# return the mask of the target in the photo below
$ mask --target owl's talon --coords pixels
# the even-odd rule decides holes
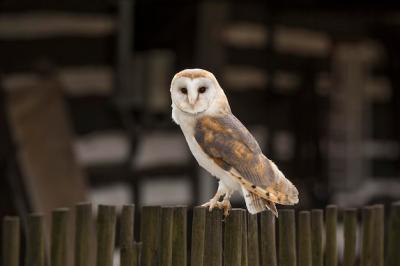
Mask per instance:
[[[209,207],[209,211],[212,211],[213,208],[217,206],[217,208],[219,204],[217,203],[219,203],[218,200],[214,199],[211,199],[211,200],[207,202],[200,206],[205,207]]]
[[[225,217],[229,215],[229,212],[232,208],[231,204],[229,200],[223,200],[221,204],[222,204],[222,208],[224,211],[224,215]]]
[[[223,203],[215,199],[211,199],[211,200],[207,202],[200,206],[205,207],[209,207],[209,210],[210,212],[216,207],[220,209],[221,209],[225,208],[223,207]]]

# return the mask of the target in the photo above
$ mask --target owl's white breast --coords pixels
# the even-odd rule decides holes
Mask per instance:
[[[177,123],[179,124],[187,142],[190,150],[193,155],[196,159],[200,166],[207,170],[211,174],[219,179],[229,188],[234,191],[239,189],[240,185],[236,181],[236,179],[231,176],[231,174],[220,167],[204,152],[194,137],[196,120],[196,116],[186,114],[180,111],[179,109],[173,108],[173,116]]]

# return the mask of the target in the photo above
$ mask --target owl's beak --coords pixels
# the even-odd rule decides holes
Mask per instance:
[[[190,95],[189,93],[188,98],[190,105],[192,105],[192,106],[196,103],[197,99],[198,98],[194,95]]]

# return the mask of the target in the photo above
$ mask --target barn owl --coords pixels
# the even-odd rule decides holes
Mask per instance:
[[[216,207],[224,210],[224,215],[228,215],[231,208],[230,197],[236,191],[241,191],[249,212],[255,214],[267,209],[271,211],[278,217],[278,213],[275,204],[293,205],[298,203],[298,192],[296,188],[282,173],[275,164],[263,154],[257,142],[248,130],[232,113],[226,95],[213,74],[205,70],[199,69],[187,69],[177,73],[173,78],[170,87],[172,103],[172,120],[179,125],[190,149],[200,166],[219,179],[219,184],[216,194],[206,203],[202,205],[211,210]]]

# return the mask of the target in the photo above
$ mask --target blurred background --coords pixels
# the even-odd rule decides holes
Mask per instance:
[[[266,155],[275,162],[300,190],[300,203],[297,208],[317,208],[332,203],[342,207],[357,207],[372,203],[386,203],[400,198],[400,9],[388,1],[359,1],[353,4],[343,1],[331,1],[324,6],[315,1],[257,1],[172,1],[144,0],[92,1],[64,0],[56,1],[0,0],[0,216],[38,211],[46,213],[57,207],[70,206],[76,202],[89,200],[95,203],[120,204],[132,202],[138,205],[171,204],[197,205],[206,201],[215,193],[217,181],[197,165],[188,149],[180,129],[171,120],[169,85],[174,73],[185,68],[202,67],[214,73],[228,96],[233,112],[253,133]],[[244,207],[244,201],[236,196],[232,202],[235,207]]]

